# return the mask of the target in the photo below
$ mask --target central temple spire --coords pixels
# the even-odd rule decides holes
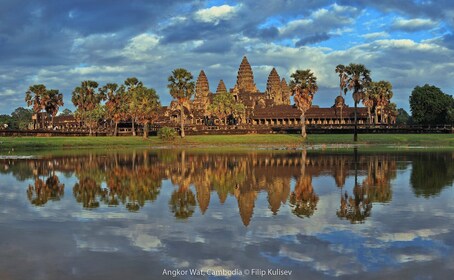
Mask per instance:
[[[248,61],[246,56],[244,56],[240,65],[238,72],[237,81],[236,85],[239,91],[242,92],[256,92],[258,91],[254,82],[254,78],[253,74],[252,69]]]

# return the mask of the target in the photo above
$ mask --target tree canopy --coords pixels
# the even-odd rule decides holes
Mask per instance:
[[[184,106],[190,99],[194,93],[195,85],[194,80],[192,82],[193,76],[190,72],[185,69],[181,68],[177,68],[172,71],[172,75],[168,77],[168,82],[169,82],[167,86],[169,90],[170,95],[176,100],[180,109],[180,123],[181,137],[183,138],[185,137],[184,128]]]
[[[452,96],[444,93],[436,86],[426,84],[423,86],[416,86],[412,92],[410,98],[410,107],[412,114],[412,119],[415,124],[431,125],[444,124],[454,124],[454,100]]]
[[[352,95],[354,102],[355,107],[354,128],[354,141],[357,141],[357,106],[364,98],[371,81],[370,70],[366,68],[363,64],[357,64],[351,63],[347,66],[341,65],[336,65],[335,72],[339,74],[340,82],[340,88],[345,94],[349,91],[352,91]]]
[[[101,101],[105,99],[105,93],[100,89],[98,89],[98,82],[88,80],[81,82],[81,86],[75,88],[72,94],[72,103],[77,107],[76,115],[79,119],[87,123],[90,131],[90,135],[92,135],[92,128],[95,121],[93,118],[97,116],[99,112],[95,113],[90,113],[97,108]]]
[[[306,133],[305,114],[307,110],[309,110],[312,105],[313,98],[318,89],[317,80],[316,76],[312,73],[310,69],[306,70],[296,70],[296,72],[291,75],[292,80],[290,82],[290,86],[292,90],[292,94],[294,95],[294,100],[297,107],[301,112],[301,126],[302,124],[301,136],[306,139]]]
[[[245,113],[245,105],[235,100],[234,97],[231,93],[225,92],[220,92],[215,95],[213,99],[213,103],[208,108],[209,112],[217,117],[221,120],[224,120],[224,124],[227,124],[227,118],[230,116],[238,117]]]

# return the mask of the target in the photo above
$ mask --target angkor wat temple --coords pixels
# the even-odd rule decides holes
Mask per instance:
[[[185,104],[185,128],[189,133],[193,133],[214,131],[230,133],[271,132],[295,132],[301,129],[301,113],[291,102],[291,91],[285,78],[281,78],[276,69],[272,69],[268,77],[265,92],[260,92],[255,84],[253,71],[245,55],[239,67],[236,84],[228,91],[224,81],[220,79],[215,92],[210,91],[210,86],[206,73],[202,70],[197,78],[194,98]],[[306,113],[306,124],[309,129],[349,129],[354,123],[354,109],[346,105],[343,96],[337,94],[331,107],[324,108],[314,105]],[[218,118],[210,113],[208,109],[214,98],[218,94],[227,92],[233,95],[235,101],[240,102],[245,106],[245,112],[240,116],[228,116],[224,118]],[[154,122],[152,131],[164,126],[174,127],[178,129],[180,121],[180,110],[176,101],[172,101],[170,105],[163,107],[158,119]],[[381,116],[368,111],[366,107],[358,107],[358,125],[373,124],[382,124],[393,123],[388,116]],[[77,121],[71,116],[62,117],[56,116],[54,122],[54,130],[71,131],[79,131],[84,130],[83,124]],[[125,134],[131,133],[131,121],[120,123],[120,133]],[[34,124],[41,123],[40,117],[45,117],[46,127],[50,127],[50,118],[43,113],[33,118]],[[109,134],[110,128],[109,124],[106,120],[100,127],[102,132]],[[375,115],[377,119],[372,119]],[[31,123],[31,128],[35,127]]]
[[[226,120],[211,117],[209,113],[208,108],[216,95],[227,91],[224,81],[220,80],[215,92],[210,91],[209,81],[204,71],[200,72],[196,82],[196,90],[194,100],[190,102],[185,110],[186,114],[186,124],[189,129],[196,130],[221,129],[227,126],[233,126],[238,129],[281,128],[292,128],[297,129],[301,128],[300,111],[291,102],[291,91],[285,78],[281,78],[274,67],[268,77],[265,92],[260,92],[255,84],[253,72],[247,58],[243,57],[238,71],[236,84],[228,92],[233,95],[234,99],[244,104],[246,111],[243,117],[237,118],[230,117]],[[350,124],[354,124],[354,108],[347,107],[342,96],[336,96],[332,107],[326,108],[321,108],[315,105],[306,112],[306,124],[320,126]],[[165,107],[163,113],[157,123],[161,125],[169,125],[176,126],[180,120],[180,112],[176,102],[172,102],[169,107]],[[358,110],[358,124],[364,124],[369,123],[367,109],[361,106]]]

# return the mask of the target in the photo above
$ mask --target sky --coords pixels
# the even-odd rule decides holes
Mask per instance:
[[[289,81],[291,73],[298,69],[311,69],[316,75],[319,88],[314,100],[314,105],[331,106],[339,92],[339,79],[334,70],[337,64],[361,63],[370,69],[373,81],[388,80],[393,84],[394,100],[399,108],[409,109],[408,99],[414,87],[428,83],[441,88],[445,93],[452,94],[454,85],[454,2],[450,0],[431,1],[419,0],[383,0],[379,1],[359,0],[346,1],[310,0],[225,1],[181,0],[164,1],[146,0],[72,0],[68,1],[40,0],[0,0],[0,114],[8,114],[20,106],[25,106],[25,93],[31,84],[44,84],[50,89],[59,89],[64,95],[65,108],[74,109],[71,99],[72,90],[84,80],[95,80],[101,85],[114,82],[120,84],[127,78],[135,76],[147,86],[156,89],[164,106],[172,100],[166,87],[168,77],[174,68],[187,68],[196,78],[202,68],[208,77],[211,91],[215,91],[219,80],[223,79],[228,88],[233,88],[242,57],[246,55],[252,67],[258,89],[264,92],[267,78],[272,68],[276,67],[280,76]],[[352,105],[350,93],[346,100]]]

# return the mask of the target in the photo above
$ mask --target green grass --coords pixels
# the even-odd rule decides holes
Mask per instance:
[[[232,148],[278,148],[282,147],[291,148],[316,147],[340,149],[344,146],[356,144],[365,147],[380,149],[399,149],[423,147],[433,149],[441,148],[454,149],[454,134],[360,134],[358,143],[352,142],[353,135],[341,134],[325,134],[309,135],[305,142],[299,135],[277,134],[250,134],[246,135],[209,135],[188,136],[184,139],[179,138],[172,142],[163,141],[156,137],[143,138],[138,136],[134,137],[0,137],[0,153],[13,150],[46,150],[65,149],[84,148],[107,149],[142,148],[214,148],[218,150],[228,150]]]

